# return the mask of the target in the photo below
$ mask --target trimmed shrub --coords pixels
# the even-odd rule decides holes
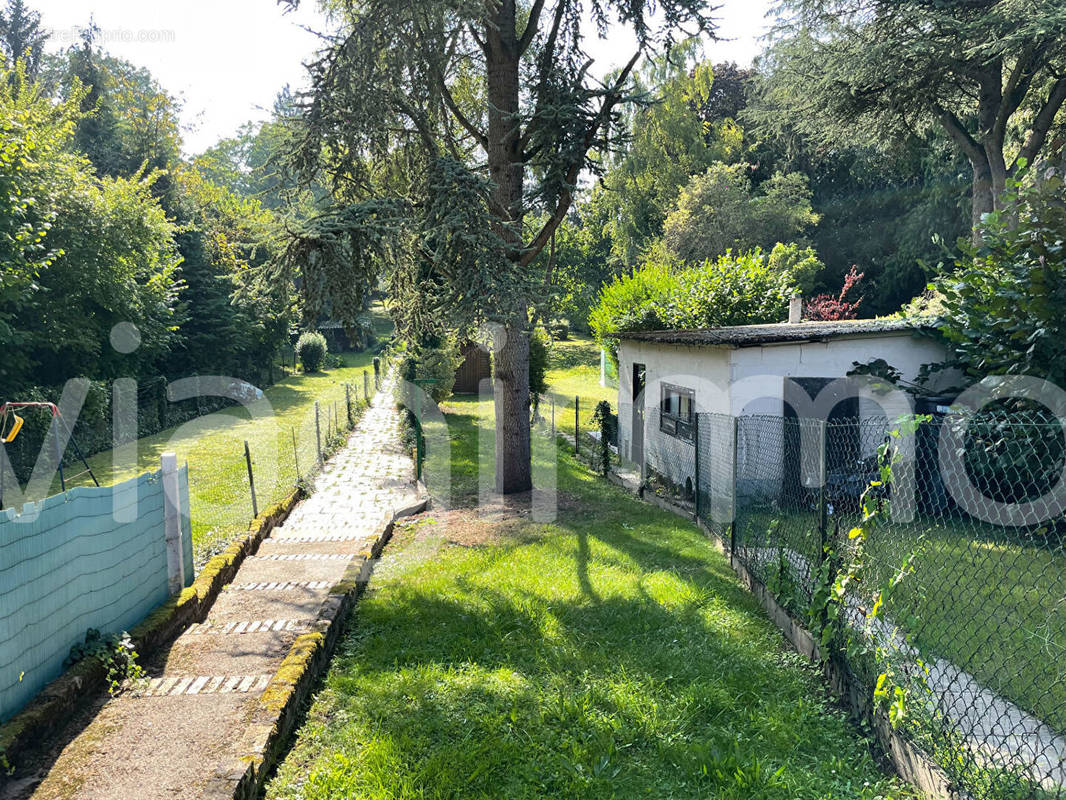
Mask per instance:
[[[399,367],[400,373],[405,382],[435,381],[424,385],[425,392],[436,402],[441,403],[451,397],[457,371],[463,360],[458,343],[454,338],[449,338],[438,344],[425,344],[411,348],[403,356]],[[410,400],[404,392],[404,382],[397,385],[397,402],[404,407],[408,407]]]
[[[603,289],[599,303],[590,316],[590,323],[599,344],[616,360],[619,333],[665,329],[684,330],[724,326],[782,322],[787,318],[789,301],[795,290],[794,275],[789,271],[779,272],[779,265],[759,248],[740,255],[727,254],[719,258],[688,266],[679,265],[668,260],[652,259],[646,266],[630,275],[617,278]]]
[[[322,367],[328,353],[328,346],[325,338],[320,332],[306,332],[299,337],[296,346],[296,351],[303,368],[304,372],[318,372]]]

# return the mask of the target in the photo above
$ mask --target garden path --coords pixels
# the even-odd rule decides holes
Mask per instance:
[[[240,773],[255,747],[255,719],[260,719],[259,701],[299,635],[314,629],[322,609],[354,560],[366,555],[385,536],[396,513],[418,502],[413,461],[403,447],[390,385],[387,381],[341,452],[328,463],[316,481],[314,493],[244,561],[233,582],[220,595],[204,623],[190,627],[155,663],[147,665],[148,679],[140,688],[97,706],[89,719],[73,720],[63,746],[46,758],[35,777],[1,793],[11,798],[108,800],[123,797],[151,800],[180,797],[233,797],[233,776]]]

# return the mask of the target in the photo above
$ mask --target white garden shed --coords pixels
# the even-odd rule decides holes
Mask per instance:
[[[943,363],[947,349],[924,328],[902,320],[859,320],[831,322],[805,322],[744,326],[699,330],[628,333],[619,338],[619,453],[624,460],[643,465],[680,487],[692,478],[695,414],[706,413],[735,416],[764,415],[784,418],[786,414],[815,417],[813,400],[823,389],[861,366],[881,359],[898,371],[903,381],[916,382],[923,365]],[[860,418],[889,415],[877,397],[861,397],[834,404],[833,414]],[[772,463],[781,456],[763,448],[758,452],[738,454],[738,458],[759,459]],[[826,394],[819,414],[824,415]]]

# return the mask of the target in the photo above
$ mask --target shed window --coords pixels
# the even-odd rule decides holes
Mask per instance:
[[[695,419],[694,390],[663,383],[661,387],[660,426],[661,432],[689,442],[694,441],[694,425]]]

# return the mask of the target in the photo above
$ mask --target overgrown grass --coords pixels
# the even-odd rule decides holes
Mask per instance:
[[[914,796],[878,771],[864,743],[825,694],[816,671],[791,652],[727,565],[695,527],[629,497],[583,470],[560,451],[558,520],[538,524],[520,509],[498,510],[484,519],[471,511],[432,514],[390,547],[368,594],[362,602],[293,750],[268,789],[267,798],[736,798],[882,798]],[[461,505],[476,484],[478,427],[490,424],[488,404],[456,400],[448,407],[454,462],[453,499]]]
[[[870,572],[869,587],[878,586],[897,572],[912,553],[914,572],[903,581],[886,608],[886,613],[913,635],[916,644],[928,656],[941,657],[972,674],[983,685],[1040,718],[1057,731],[1066,732],[1066,553],[1042,539],[1027,539],[988,525],[920,516],[913,524],[893,524],[877,528],[866,544]],[[746,536],[754,536],[756,545],[776,518],[776,535],[787,539],[787,546],[812,559],[818,550],[817,518],[813,513],[779,512],[754,514],[741,521]],[[841,520],[842,531],[858,520]]]

